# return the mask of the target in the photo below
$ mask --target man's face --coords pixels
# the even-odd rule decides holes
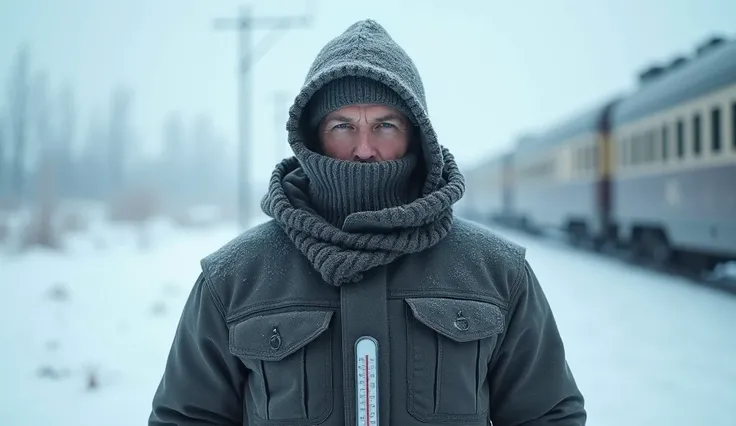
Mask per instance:
[[[328,156],[341,160],[369,162],[395,160],[404,156],[408,149],[411,128],[410,124],[404,115],[396,109],[381,105],[349,105],[327,115],[320,126],[320,139],[324,153]]]

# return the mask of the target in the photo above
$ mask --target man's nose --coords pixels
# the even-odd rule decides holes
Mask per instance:
[[[361,129],[358,133],[358,138],[354,154],[357,159],[363,161],[370,160],[374,158],[374,150],[372,146],[371,140],[370,131],[365,129]]]

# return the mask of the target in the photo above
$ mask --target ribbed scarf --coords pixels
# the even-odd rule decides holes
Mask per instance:
[[[398,160],[367,163],[358,163],[351,161],[341,161],[322,156],[312,156],[310,160],[302,163],[303,172],[308,178],[308,190],[311,207],[330,224],[342,229],[347,217],[354,213],[365,211],[377,211],[409,203],[419,194],[411,179],[417,161],[415,155],[411,154]]]
[[[277,222],[326,282],[338,286],[344,283],[361,281],[363,272],[375,267],[388,264],[404,254],[420,252],[433,246],[442,240],[450,230],[453,220],[452,205],[460,199],[464,191],[464,180],[450,152],[442,147],[444,163],[441,185],[435,191],[417,198],[423,183],[411,182],[410,176],[415,160],[411,157],[391,162],[363,163],[336,160],[314,153],[302,157],[301,165],[296,157],[287,158],[277,165],[270,179],[268,192],[261,203],[262,210]]]

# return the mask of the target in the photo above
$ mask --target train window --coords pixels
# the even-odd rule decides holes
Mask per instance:
[[[579,167],[581,174],[585,172],[587,169],[587,158],[586,147],[582,147],[578,149],[580,167]]]
[[[655,135],[653,130],[649,130],[647,133],[646,144],[646,150],[647,148],[646,156],[647,162],[653,162],[655,159]]]
[[[632,135],[630,139],[629,148],[629,154],[630,164],[635,167],[638,163],[638,159],[639,155],[638,154],[639,150],[638,145],[639,139],[637,135]]]
[[[696,156],[700,155],[701,151],[701,118],[699,113],[696,113],[693,118],[693,154]]]
[[[639,135],[637,146],[638,144],[638,164],[645,164],[647,161],[647,133],[643,133]]]
[[[636,135],[633,140],[633,156],[632,161],[634,165],[639,165],[643,163],[643,146],[642,139],[641,135]]]
[[[649,161],[648,156],[648,135],[645,131],[640,135],[639,142],[639,164],[645,164]]]
[[[591,170],[594,171],[598,169],[598,146],[594,144],[594,145],[591,146]]]
[[[593,146],[588,146],[586,150],[586,168],[588,172],[592,171],[593,167],[593,157],[592,152]]]
[[[682,119],[677,121],[677,149],[679,158],[683,158],[685,153],[684,129],[684,123]]]
[[[652,141],[653,141],[652,146],[652,157],[653,161],[661,161],[661,151],[660,147],[661,141],[660,133],[653,128],[650,130]]]
[[[716,107],[711,111],[711,132],[712,152],[719,152],[721,149],[721,125],[720,108]]]
[[[627,155],[628,151],[627,149],[628,145],[628,141],[626,138],[622,138],[619,142],[619,144],[618,161],[620,166],[626,166],[627,162]]]
[[[580,148],[581,168],[581,172],[584,173],[588,170],[589,166],[588,161],[587,150],[587,146],[583,146],[585,147]]]
[[[667,161],[668,151],[668,128],[667,124],[662,125],[661,138],[661,156],[663,161]]]
[[[638,144],[639,146],[639,164],[645,164],[649,161],[648,156],[648,147],[649,141],[647,132],[644,132],[640,135]]]
[[[635,138],[632,134],[628,140],[628,148],[627,163],[631,166],[635,165]]]
[[[732,103],[731,108],[731,121],[732,123],[731,128],[732,144],[734,149],[736,149],[736,101]]]

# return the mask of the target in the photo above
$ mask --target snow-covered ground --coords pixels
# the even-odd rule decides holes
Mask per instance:
[[[674,426],[686,425],[736,426],[736,297],[718,290],[698,286],[686,280],[628,266],[618,261],[510,231],[503,231],[504,235],[528,248],[528,257],[550,301],[567,348],[569,363],[586,398],[590,426],[625,425]]]
[[[0,424],[11,426],[39,425],[76,426],[94,425],[125,426],[146,424],[151,398],[159,380],[183,303],[199,271],[198,260],[237,233],[235,225],[182,231],[162,221],[151,225],[147,245],[130,229],[110,227],[100,223],[70,240],[66,252],[58,253],[39,250],[21,255],[0,254],[0,342]],[[568,349],[569,361],[587,401],[590,425],[616,425],[678,426],[683,425],[734,426],[736,413],[736,297],[588,254],[550,244],[523,235],[506,233],[510,238],[528,247],[528,256],[550,300]]]
[[[142,239],[138,232],[126,227],[114,228],[98,223],[87,233],[72,237],[64,253],[39,250],[21,255],[0,254],[0,339],[3,343],[0,353],[0,424],[9,426],[42,425],[72,426],[97,425],[146,425],[151,399],[160,378],[183,304],[199,271],[199,259],[238,234],[236,225],[181,231],[164,221],[149,225],[148,239]],[[94,380],[96,386],[90,390],[90,380]]]

